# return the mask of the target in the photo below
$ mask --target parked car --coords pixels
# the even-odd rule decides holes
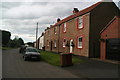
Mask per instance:
[[[35,59],[40,60],[40,54],[36,48],[32,47],[26,47],[25,51],[24,49],[23,57],[24,61],[32,59]]]
[[[19,53],[23,53],[27,46],[23,45],[20,47]]]

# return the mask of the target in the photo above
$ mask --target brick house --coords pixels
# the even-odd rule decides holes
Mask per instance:
[[[44,45],[45,43],[45,50],[48,51],[58,52],[58,46],[57,48],[58,45],[58,41],[59,31],[58,27],[59,28],[58,26],[53,27],[52,24],[49,29],[48,27],[45,31],[44,38],[44,43],[45,41]]]
[[[84,56],[89,57],[99,57],[100,55],[100,41],[99,43],[100,36],[100,32],[108,23],[114,16],[119,15],[119,10],[117,6],[116,6],[114,2],[103,2],[101,1],[97,3],[81,11],[80,11],[76,8],[74,8],[73,13],[73,14],[69,16],[62,20],[58,20],[56,24],[45,30],[45,49],[48,51],[58,52],[67,53],[72,53],[76,55]]]
[[[100,42],[101,46],[101,51],[100,56],[101,54],[100,58],[103,60],[107,58],[108,59],[114,59],[114,60],[118,59],[118,56],[120,56],[119,52],[120,50],[119,51],[120,45],[120,25],[119,27],[120,23],[120,18],[116,16],[106,25],[106,27],[100,32],[101,38]]]

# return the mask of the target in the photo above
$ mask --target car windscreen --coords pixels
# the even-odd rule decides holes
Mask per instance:
[[[38,52],[37,49],[26,49],[26,52]]]

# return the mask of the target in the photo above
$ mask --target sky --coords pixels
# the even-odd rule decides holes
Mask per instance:
[[[16,36],[17,36],[21,37],[24,41],[25,43],[28,42],[34,42],[36,38],[35,37],[35,32],[37,21],[38,23],[38,38],[44,30],[45,29],[51,25],[53,25],[57,22],[57,18],[63,19],[67,17],[68,16],[72,15],[72,12],[73,8],[79,8],[77,9],[82,10],[102,0],[89,0],[89,3],[88,0],[2,0],[0,4],[0,29],[10,31],[12,35],[11,37],[12,39]],[[120,1],[120,0],[113,0],[116,4],[118,7],[118,1]]]

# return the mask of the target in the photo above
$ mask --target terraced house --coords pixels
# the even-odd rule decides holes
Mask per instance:
[[[76,8],[74,8],[73,13],[73,14],[67,17],[62,20],[58,19],[56,24],[52,25],[48,28],[45,31],[44,38],[45,50],[48,51],[58,52],[65,53],[71,53],[77,55],[88,57],[99,57],[100,55],[100,40],[99,42],[100,37],[100,33],[108,23],[110,21],[115,17],[113,16],[119,16],[119,10],[117,6],[116,6],[114,2],[105,2],[101,1],[97,3],[81,11],[80,11]]]

